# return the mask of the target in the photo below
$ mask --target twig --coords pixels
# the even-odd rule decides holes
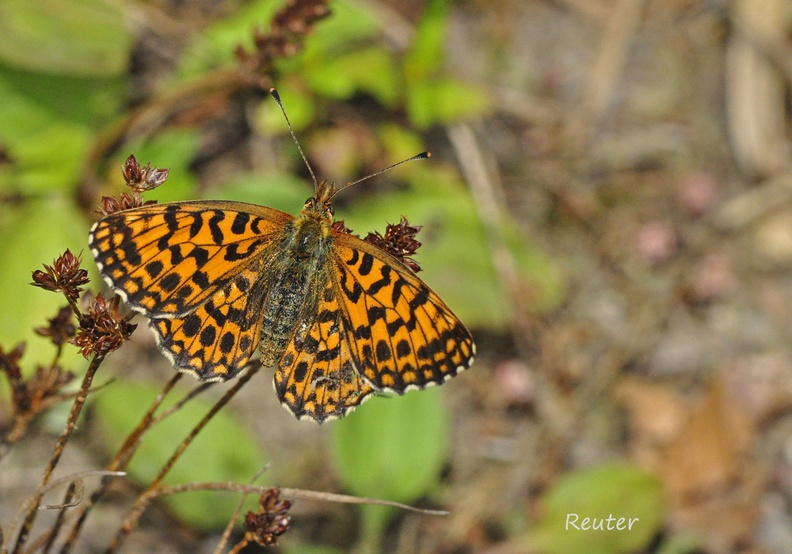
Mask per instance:
[[[73,481],[69,486],[64,497],[64,506],[72,507],[79,503],[83,497],[84,487],[82,481]],[[62,508],[59,512],[55,523],[50,530],[48,539],[42,550],[44,554],[48,554],[51,549],[62,526],[66,515],[66,510]]]
[[[351,496],[347,495],[281,487],[277,487],[282,496],[328,502],[351,504],[369,504],[387,506],[425,515],[442,516],[448,515],[449,511],[419,508],[392,501]],[[177,485],[159,487],[146,492],[148,496],[147,502],[159,497],[190,491],[217,491],[240,492],[247,494],[260,494],[273,487],[265,486],[260,486],[230,482],[193,482]]]
[[[180,400],[172,406],[165,410],[152,420],[151,424],[154,425],[165,419],[180,409],[189,401],[214,385],[214,382],[205,382],[207,383],[202,383],[195,387]],[[177,375],[183,375],[183,373],[178,373]]]
[[[785,119],[786,94],[783,77],[779,69],[789,69],[788,63],[775,66],[770,62],[778,59],[778,45],[783,44],[787,37],[784,21],[788,8],[788,0],[739,0],[732,3],[732,22],[739,31],[730,39],[726,50],[724,78],[729,132],[734,154],[742,170],[754,177],[770,177],[789,165],[789,144]]]
[[[483,224],[495,268],[501,285],[507,293],[512,307],[512,333],[520,355],[525,359],[531,358],[533,347],[529,342],[533,327],[530,318],[531,306],[527,304],[525,291],[521,290],[517,262],[507,246],[501,223],[509,217],[505,209],[502,188],[490,171],[471,127],[466,124],[458,124],[448,128],[448,133]],[[574,427],[573,413],[565,409],[562,395],[545,376],[535,371],[536,386],[541,390],[535,396],[537,409],[543,422],[551,427],[551,433],[553,437],[567,436]]]
[[[125,440],[114,457],[108,464],[106,469],[110,471],[120,470],[125,468],[138,448],[142,434],[150,428],[154,419],[154,414],[172,389],[181,378],[182,373],[175,373],[173,377],[169,380],[151,404],[138,425]],[[103,497],[109,483],[109,479],[103,479],[85,504],[82,512],[77,520],[73,525],[61,551],[63,554],[67,554],[74,546],[84,524],[93,507]]]
[[[244,505],[244,503],[249,493],[248,491],[244,491],[237,505],[234,512],[227,525],[215,550],[215,554],[222,554],[223,551],[233,529],[235,523]],[[263,473],[269,469],[269,464],[266,464],[260,469],[248,483],[248,485],[252,485]]]
[[[607,19],[608,24],[602,31],[602,39],[587,76],[587,81],[579,107],[571,113],[567,123],[567,128],[570,133],[575,130],[575,136],[570,135],[570,138],[584,146],[588,144],[609,107],[619,80],[627,61],[630,50],[629,46],[639,27],[644,5],[647,0],[617,0]]]
[[[158,490],[162,481],[176,462],[198,434],[209,422],[258,371],[261,367],[259,363],[252,363],[248,369],[213,407],[209,411],[177,447],[172,455],[149,485],[146,490],[139,495],[132,507],[130,513],[122,524],[106,551],[109,554],[117,551],[128,534],[136,527],[139,520],[146,508],[154,491]]]
[[[81,481],[88,477],[99,476],[108,477],[125,475],[125,472],[115,472],[104,470],[88,470],[64,476],[44,485],[40,485],[24,503],[10,524],[8,536],[13,537],[19,521],[23,516],[31,511],[37,512],[40,509],[60,509],[68,507],[68,505],[46,506],[40,506],[41,499],[45,493],[65,483]]]
[[[37,507],[41,500],[43,492],[48,483],[75,428],[77,420],[83,408],[95,374],[105,357],[96,355],[92,360],[87,370],[79,392],[75,398],[67,420],[66,425],[57,442],[52,456],[45,470],[38,488],[39,492],[31,499],[20,532],[13,550],[13,554],[19,554],[27,540],[38,513]]]

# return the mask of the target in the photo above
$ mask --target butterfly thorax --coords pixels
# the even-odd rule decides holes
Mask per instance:
[[[332,240],[329,219],[316,213],[307,213],[305,209],[301,214],[285,226],[277,246],[272,250],[273,254],[265,263],[264,269],[267,294],[263,300],[263,318],[261,328],[261,359],[265,366],[276,365],[292,337],[299,332],[298,322],[305,320],[307,314],[315,313],[319,300],[317,291],[321,291],[329,277],[327,259],[331,252]]]

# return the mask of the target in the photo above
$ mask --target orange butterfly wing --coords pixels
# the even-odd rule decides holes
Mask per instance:
[[[177,369],[192,373],[201,380],[227,380],[244,368],[258,346],[261,323],[259,304],[261,298],[249,296],[252,284],[256,276],[249,270],[245,270],[191,313],[183,318],[163,319],[154,318],[149,321],[159,349]]]
[[[303,323],[287,346],[275,376],[275,388],[284,405],[298,416],[320,420],[343,416],[376,392],[394,392],[398,394],[444,382],[472,364],[475,347],[470,333],[443,301],[404,264],[370,244],[350,235],[334,232],[333,261],[323,292],[311,314],[304,314]]]
[[[475,345],[469,331],[439,296],[403,263],[372,245],[350,235],[338,234],[334,245],[336,281],[346,324],[345,330],[359,372],[376,389],[400,394],[443,382],[471,366],[475,352]]]
[[[274,385],[279,398],[284,405],[300,419],[308,418],[320,421],[341,417],[356,407],[376,390],[361,377],[352,355],[352,349],[343,331],[345,324],[332,280],[326,279],[317,306],[305,305],[301,323],[287,346],[276,371]]]
[[[277,210],[246,203],[215,201],[197,201],[151,205],[112,214],[96,223],[90,232],[89,243],[103,278],[130,306],[150,319],[160,350],[178,369],[193,372],[202,380],[228,379],[242,369],[258,345],[261,303],[266,291],[261,289],[258,268],[266,258],[265,251],[271,250],[282,229],[293,217]]]
[[[150,318],[160,350],[178,369],[188,371],[205,380],[228,379],[243,368],[259,345],[264,304],[271,290],[273,260],[286,252],[280,245],[284,228],[295,220],[291,215],[261,206],[235,202],[201,201],[147,206],[113,214],[94,224],[88,241],[104,280],[134,309]],[[304,299],[293,332],[283,353],[268,350],[267,358],[279,357],[274,384],[281,402],[297,416],[321,421],[346,414],[378,391],[403,392],[441,383],[470,366],[476,350],[471,335],[446,304],[404,264],[376,247],[350,235],[333,231],[326,264],[313,269],[311,290]]]

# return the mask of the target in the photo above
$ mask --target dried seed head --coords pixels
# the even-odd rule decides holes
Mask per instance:
[[[422,269],[416,260],[410,258],[422,244],[414,238],[423,227],[419,225],[410,225],[407,218],[402,216],[399,224],[388,224],[384,236],[378,232],[370,233],[366,236],[364,240],[395,257],[401,261],[416,274]]]
[[[88,358],[92,355],[104,356],[120,347],[123,342],[129,338],[137,326],[128,322],[118,311],[118,296],[107,300],[99,293],[94,300],[90,303],[86,313],[80,318],[80,327],[76,336],[69,342],[79,347],[83,356]]]
[[[331,225],[331,229],[337,233],[348,234],[352,234],[352,230],[346,226],[344,220],[336,220]]]
[[[0,371],[6,374],[12,385],[21,379],[21,371],[19,365],[19,361],[24,354],[26,348],[25,343],[21,342],[16,345],[10,352],[5,352],[0,345]]]
[[[125,192],[121,194],[120,200],[112,197],[104,196],[102,198],[101,209],[96,211],[104,216],[106,216],[116,212],[147,205],[156,204],[157,200],[152,200],[144,201],[142,197],[138,194],[130,194]]]
[[[75,335],[76,329],[73,319],[73,313],[71,307],[67,306],[60,309],[57,315],[53,318],[48,320],[49,325],[46,327],[38,327],[34,329],[37,334],[45,337],[49,337],[55,346],[60,346],[68,342]]]
[[[15,417],[19,418],[27,415],[39,413],[62,398],[61,391],[74,377],[72,373],[63,371],[61,367],[56,364],[46,367],[38,367],[34,375],[27,379],[22,378],[19,362],[25,351],[24,343],[20,343],[7,353],[0,346],[0,371],[6,374],[11,386],[11,398]]]
[[[263,546],[276,546],[278,537],[286,532],[289,528],[291,517],[286,515],[293,504],[290,500],[280,500],[278,488],[269,488],[260,496],[259,507],[257,513],[249,512],[245,516],[246,539],[257,543]]]
[[[240,45],[235,50],[235,55],[243,68],[255,75],[269,74],[275,60],[295,55],[302,47],[304,37],[313,31],[314,24],[329,15],[330,11],[327,6],[328,0],[289,0],[274,16],[271,21],[269,33],[265,34],[259,29],[254,29],[253,41],[254,45],[253,51],[249,53]]]
[[[149,162],[145,166],[141,166],[134,156],[130,155],[127,159],[122,169],[123,176],[127,185],[132,188],[135,193],[139,193],[157,188],[167,179],[169,173],[169,169],[152,168]]]
[[[32,285],[51,291],[60,291],[71,301],[76,300],[83,289],[81,287],[89,282],[87,271],[80,268],[81,258],[74,255],[67,249],[64,254],[57,258],[52,266],[44,264],[45,271],[37,270],[32,273],[33,280]]]

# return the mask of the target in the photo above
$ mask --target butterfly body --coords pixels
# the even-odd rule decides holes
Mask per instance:
[[[312,214],[302,214],[285,226],[280,242],[273,250],[274,257],[262,266],[260,273],[272,276],[267,288],[267,297],[262,299],[261,308],[262,317],[260,350],[262,363],[268,366],[275,365],[285,351],[288,342],[303,314],[315,311],[319,301],[317,292],[324,289],[329,276],[324,269],[332,244],[329,221]]]
[[[114,213],[94,224],[88,240],[103,279],[134,309],[148,317],[160,350],[178,370],[190,372],[203,380],[227,380],[243,369],[258,346],[263,365],[276,367],[274,385],[280,401],[298,417],[321,421],[346,414],[377,391],[402,393],[443,382],[471,365],[475,348],[469,332],[442,300],[401,261],[357,237],[332,228],[333,208],[330,202],[336,188],[322,181],[297,217],[259,205],[222,201],[198,201],[150,205]]]

